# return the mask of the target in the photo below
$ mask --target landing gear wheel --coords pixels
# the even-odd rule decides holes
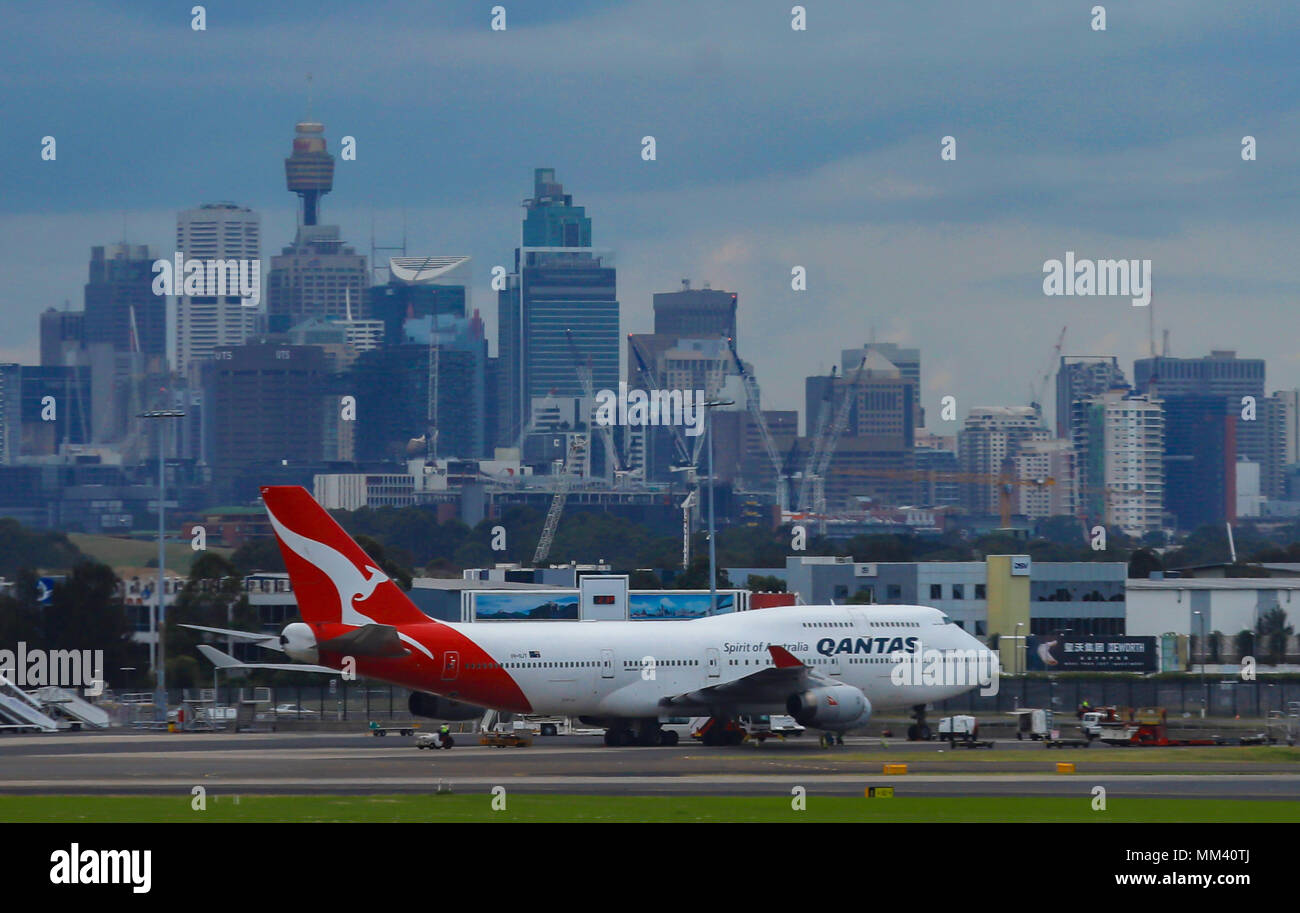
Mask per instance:
[[[656,728],[651,730],[644,730],[639,734],[634,737],[634,744],[646,747],[657,747],[663,743],[663,734],[662,730]]]
[[[908,726],[907,733],[907,741],[916,741],[920,740],[919,731],[919,727],[915,724]]]
[[[604,736],[604,744],[608,747],[617,747],[620,743],[618,739],[618,735],[617,730],[611,729],[606,729]]]
[[[918,736],[921,741],[928,741],[932,739],[932,733],[928,724],[922,723],[918,725]]]

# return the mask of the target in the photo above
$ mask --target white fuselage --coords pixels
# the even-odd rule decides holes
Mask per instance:
[[[974,656],[997,663],[981,642],[946,620],[942,612],[926,606],[792,606],[749,611],[687,621],[491,622],[450,625],[459,633],[476,644],[518,685],[536,714],[640,718],[666,714],[664,701],[736,681],[775,665],[767,645],[781,645],[828,683],[841,683],[861,688],[874,710],[903,708],[950,698],[979,686]],[[892,674],[902,656],[929,651],[964,651],[972,658],[961,681],[900,682]],[[782,703],[769,700],[758,704],[728,704],[731,710],[785,713]],[[476,670],[467,666],[460,674],[472,679]]]

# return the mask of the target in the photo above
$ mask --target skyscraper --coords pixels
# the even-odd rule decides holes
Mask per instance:
[[[1199,358],[1181,358],[1162,356],[1137,359],[1134,365],[1135,388],[1142,392],[1152,392],[1160,398],[1189,395],[1199,395],[1233,397],[1252,396],[1262,398],[1264,394],[1265,364],[1264,359],[1239,359],[1233,350],[1214,350],[1207,356]]]
[[[320,347],[249,344],[215,348],[212,358],[198,364],[204,387],[206,452],[212,455],[213,479],[220,491],[228,496],[247,496],[247,492],[232,492],[230,486],[242,470],[257,464],[281,463],[308,464],[321,461],[327,420],[325,410],[338,411],[338,397],[329,397],[324,352]]]
[[[165,355],[165,299],[154,294],[152,265],[155,259],[147,246],[122,243],[93,247],[89,269],[89,280],[84,289],[84,340],[87,346],[106,342],[119,352],[141,352],[148,356]]]
[[[921,353],[919,348],[905,348],[893,343],[869,343],[861,347],[853,349],[845,349],[841,351],[841,373],[846,377],[850,378],[861,362],[871,351],[877,352],[897,368],[903,378],[912,384],[913,392],[913,424],[916,429],[924,428],[924,412],[920,403],[921,379]]]
[[[555,170],[551,168],[539,168],[534,170],[534,196],[523,203],[527,210],[522,231],[522,247],[590,248],[592,244],[591,219],[585,215],[585,207],[572,205],[572,194],[565,194],[562,185],[555,180]]]
[[[21,453],[21,366],[15,363],[0,364],[0,465],[10,465]]]
[[[1129,387],[1115,356],[1071,356],[1061,355],[1056,380],[1056,410],[1055,415],[1056,437],[1073,441],[1074,435],[1070,423],[1074,403],[1111,390]]]
[[[1080,431],[1076,447],[1079,463],[1088,482],[1080,497],[1083,510],[1090,519],[1101,519],[1133,536],[1161,528],[1164,497],[1165,422],[1162,403],[1144,394],[1113,390],[1084,400],[1075,401],[1073,424]]]
[[[1023,441],[1048,441],[1052,435],[1042,424],[1037,410],[1029,406],[972,407],[958,438],[958,458],[962,473],[997,476],[1005,471],[1014,472],[1013,462]],[[966,486],[967,507],[973,512],[983,514],[997,514],[1001,508],[999,485],[994,482]]]
[[[87,444],[91,439],[90,411],[91,407],[91,369],[84,366],[21,366],[20,371],[21,411],[21,453],[25,456],[46,456],[58,453],[64,444]]]
[[[393,257],[389,262],[390,279],[386,284],[372,286],[369,291],[369,317],[383,321],[385,338],[389,344],[397,345],[405,343],[404,322],[409,319],[446,315],[464,319],[468,313],[469,256],[436,256],[424,257]]]
[[[322,124],[300,122],[294,144],[294,152],[285,162],[288,189],[298,194],[301,200],[300,220],[294,242],[272,258],[266,285],[267,309],[267,329],[276,334],[310,317],[345,319],[350,306],[355,310],[367,301],[367,258],[344,243],[338,226],[318,224],[320,197],[332,189],[333,159],[326,150]],[[363,318],[370,315],[362,313],[354,315]]]
[[[485,415],[487,403],[487,343],[481,319],[476,311],[469,319],[446,314],[407,319],[405,323],[405,342],[362,353],[351,369],[352,386],[356,391],[358,410],[357,458],[361,460],[398,461],[431,453],[437,457],[477,458],[488,455]],[[408,443],[427,434],[432,423],[437,441],[420,448],[408,448]]]
[[[142,409],[155,408],[158,391],[166,384],[166,297],[154,294],[154,255],[147,246],[122,243],[93,247],[84,297],[83,343],[85,363],[91,365],[92,435],[97,442],[126,441],[134,456],[150,439],[136,416]]]
[[[521,246],[516,249],[514,272],[507,277],[507,287],[498,293],[500,379],[499,400],[502,413],[498,431],[500,444],[513,447],[529,427],[534,398],[584,395],[569,341],[569,332],[581,358],[589,360],[595,390],[617,389],[619,356],[619,305],[616,292],[616,273],[611,252],[591,249],[591,220],[555,180],[554,169],[535,169],[534,196],[526,201]]]
[[[58,310],[50,307],[40,315],[40,327],[41,365],[46,367],[63,366],[83,363],[84,335],[84,311]]]
[[[174,331],[169,347],[173,369],[178,375],[187,376],[194,361],[210,358],[215,347],[243,344],[256,330],[257,308],[245,305],[238,293],[221,297],[193,297],[181,295],[178,286],[175,301]],[[183,253],[186,260],[256,260],[260,258],[260,216],[251,210],[232,203],[223,202],[207,204],[181,212],[177,220],[176,250]]]
[[[860,354],[849,376],[816,376],[805,378],[807,440],[795,470],[804,469],[824,412],[829,424],[845,395],[853,395],[844,428],[828,464],[824,485],[826,504],[831,509],[848,504],[854,496],[868,496],[883,504],[898,505],[915,502],[915,488],[909,473],[915,466],[915,384],[880,352],[870,350],[860,378],[857,373]],[[800,509],[812,508],[813,504],[803,504]]]
[[[1228,410],[1225,398],[1217,396],[1174,396],[1164,401],[1165,419],[1165,507],[1175,516],[1179,530],[1189,531],[1203,525],[1217,525],[1235,520],[1236,492],[1236,412]]]
[[[1283,448],[1283,466],[1287,467],[1300,462],[1300,389],[1275,391],[1272,397],[1279,403],[1283,428],[1282,444]]]
[[[1050,484],[1022,484],[1015,488],[1016,512],[1031,520],[1074,514],[1076,509],[1076,459],[1073,447],[1068,440],[1021,440],[1014,458],[1014,477],[1020,480],[1050,480]]]
[[[1284,404],[1265,395],[1266,366],[1263,359],[1242,359],[1233,350],[1213,350],[1209,355],[1199,358],[1178,358],[1167,356],[1139,359],[1134,363],[1135,388],[1167,401],[1184,396],[1207,396],[1224,398],[1228,411],[1237,416],[1236,439],[1236,456],[1260,464],[1260,489],[1265,498],[1284,497],[1283,467],[1285,444]]]
[[[683,288],[678,291],[653,294],[654,334],[684,338],[736,338],[737,293],[710,289],[707,284],[701,289],[690,289],[689,280],[683,280]]]

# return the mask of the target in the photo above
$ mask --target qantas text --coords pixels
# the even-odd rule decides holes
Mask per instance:
[[[915,636],[908,637],[845,638],[837,642],[832,638],[823,638],[817,642],[817,651],[823,655],[829,656],[835,654],[878,654],[902,652],[913,653],[918,648],[919,638]]]

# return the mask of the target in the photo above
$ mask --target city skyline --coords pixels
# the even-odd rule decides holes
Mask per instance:
[[[1170,328],[1173,354],[1186,357],[1226,348],[1268,362],[1267,391],[1300,387],[1300,359],[1286,329],[1298,283],[1290,274],[1285,220],[1295,181],[1287,154],[1298,134],[1293,94],[1260,91],[1264,68],[1232,69],[1232,60],[1282,55],[1295,10],[1245,16],[1201,4],[1180,9],[1180,30],[1149,30],[1151,11],[1114,11],[1104,34],[1077,27],[1065,10],[1005,19],[953,6],[926,53],[889,51],[890,39],[922,28],[921,13],[835,5],[811,9],[809,28],[835,30],[808,52],[783,11],[666,9],[586,3],[559,12],[512,9],[509,30],[496,35],[474,10],[453,9],[443,24],[405,29],[383,61],[340,55],[331,33],[382,26],[350,22],[347,6],[325,3],[305,45],[286,39],[278,15],[235,3],[200,34],[165,4],[145,4],[127,40],[161,46],[160,62],[86,83],[105,51],[53,68],[22,109],[6,111],[15,138],[1,152],[8,180],[0,220],[0,249],[14,298],[0,319],[0,361],[36,362],[39,313],[78,301],[85,253],[120,239],[166,251],[178,211],[227,198],[262,215],[264,255],[291,242],[298,214],[280,165],[295,122],[307,114],[306,72],[314,73],[311,108],[337,158],[343,135],[357,137],[357,161],[338,161],[324,216],[362,254],[369,247],[371,207],[379,245],[401,239],[403,194],[409,253],[472,256],[472,294],[494,346],[499,338],[489,285],[492,265],[510,266],[532,168],[551,166],[595,221],[594,246],[617,252],[623,333],[650,331],[652,295],[677,288],[682,277],[739,293],[742,351],[762,382],[765,409],[799,408],[805,377],[828,371],[842,343],[889,342],[922,349],[926,365],[921,396],[931,430],[952,434],[959,425],[939,420],[939,397],[957,395],[959,421],[973,406],[1025,403],[1051,357],[1061,326],[1069,325],[1064,354],[1115,354],[1126,372],[1148,352],[1148,312],[1123,298],[1049,298],[1042,295],[1042,262],[1063,256],[1147,258],[1153,261],[1156,336]],[[58,41],[84,41],[117,15],[94,5],[31,12],[5,39],[9,60],[0,73],[12,87]],[[1108,99],[1127,78],[1134,102],[1153,117],[1128,117],[1073,91],[1081,85]],[[1039,81],[1042,90],[990,105],[980,78]],[[283,52],[269,73],[258,30],[273,20]],[[1182,60],[1194,48],[1223,60],[1224,72],[1190,71]],[[527,69],[557,78],[568,94],[516,81]],[[689,93],[702,79],[730,104],[702,106]],[[435,46],[445,53],[417,57],[432,77],[416,86],[408,72],[418,50]],[[1242,162],[1239,141],[1248,133],[1259,140],[1259,161]],[[41,162],[39,140],[49,134],[59,141],[57,161]],[[808,292],[789,289],[793,265],[808,267]],[[538,31],[573,54],[539,55]],[[868,86],[894,76],[888,101],[873,101]],[[957,137],[957,161],[940,161],[940,138]],[[640,159],[643,135],[657,137],[657,161]],[[170,76],[165,92],[147,84],[154,65]],[[178,80],[172,58],[195,58]],[[203,83],[210,66],[230,87]],[[186,101],[210,116],[181,117]],[[146,113],[123,99],[150,97]],[[528,31],[527,53],[509,42]],[[213,133],[210,120],[241,127]]]

